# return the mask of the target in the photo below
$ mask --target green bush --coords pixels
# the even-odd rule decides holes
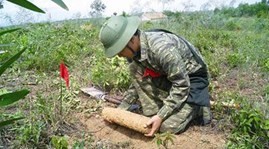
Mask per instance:
[[[264,63],[264,67],[268,72],[269,70],[269,58],[267,58]]]
[[[68,147],[68,142],[66,137],[56,136],[52,136],[51,140],[53,148],[54,146],[55,148],[56,149],[67,149]]]
[[[228,21],[225,26],[225,28],[228,28],[226,29],[232,31],[236,30],[240,30],[240,26],[239,25],[236,21],[232,20],[230,21]]]
[[[45,142],[42,142],[42,131],[44,131],[44,126],[43,122],[34,120],[36,121],[29,121],[25,122],[25,124],[17,128],[18,135],[16,139],[19,141],[17,145],[30,147],[34,147],[43,146],[41,145]]]
[[[226,58],[228,65],[233,68],[234,67],[236,67],[240,65],[245,62],[245,60],[244,56],[240,55],[242,54],[234,53],[230,53],[232,54],[228,54]]]
[[[91,79],[93,83],[93,84],[98,85],[109,90],[113,88],[123,89],[128,87],[130,83],[130,77],[129,72],[128,65],[126,60],[118,57],[116,57],[109,59],[104,56],[103,49],[98,49],[100,50],[96,50],[95,55],[91,57],[91,63],[92,61],[91,68]]]
[[[253,4],[242,3],[236,8],[225,8],[221,10],[219,10],[215,9],[214,13],[219,13],[223,14],[228,17],[246,17],[253,16],[265,18],[268,18],[268,15],[269,7],[266,1],[267,0],[261,0],[263,1]]]
[[[233,121],[235,126],[229,139],[228,146],[230,148],[268,148],[269,146],[269,119],[265,119],[265,116],[257,109],[256,109],[250,105],[246,104],[242,106],[244,107],[238,111],[234,111],[232,114]]]
[[[174,144],[174,139],[176,138],[175,135],[170,132],[163,132],[165,133],[157,134],[159,133],[155,134],[154,140],[152,141],[156,142],[157,145],[159,149],[162,147],[165,147],[163,148],[168,149],[170,145],[171,143],[171,145]]]

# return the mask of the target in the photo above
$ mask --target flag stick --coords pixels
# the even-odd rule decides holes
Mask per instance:
[[[60,120],[60,124],[62,124],[63,116],[63,97],[64,99],[63,94],[63,87],[61,78],[63,78],[65,80],[66,86],[69,90],[69,76],[67,67],[65,66],[63,62],[61,62],[60,65],[60,102],[59,100],[60,104],[59,110]]]
[[[62,89],[63,91],[62,87],[63,89],[62,85],[62,81],[60,77],[60,83],[61,81],[60,86],[61,86],[60,89],[60,108],[59,106],[60,110],[60,120],[62,116],[62,102],[63,94],[62,96],[63,92]]]

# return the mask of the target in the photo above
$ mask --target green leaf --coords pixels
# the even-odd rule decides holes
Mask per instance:
[[[14,28],[16,29],[12,29],[0,32],[0,36],[4,35],[4,34],[16,31],[20,29],[21,28]]]
[[[0,95],[8,93],[7,89],[3,88],[1,89],[0,90]]]
[[[23,50],[22,50],[12,57],[2,65],[1,64],[0,71],[0,77],[4,72],[13,62],[17,60],[26,49],[25,47]]]
[[[163,141],[161,140],[157,140],[156,142],[159,147],[161,145]]]
[[[28,90],[19,90],[21,91],[17,91],[13,92],[0,95],[0,107],[8,105],[13,103],[25,97],[29,92]]]
[[[68,12],[69,9],[68,8],[62,0],[51,0],[54,2],[58,5],[64,9],[66,9]]]
[[[265,129],[268,130],[269,130],[269,120],[266,120],[264,126]]]
[[[16,121],[24,118],[25,117],[18,117],[20,118],[15,118],[8,120],[0,122],[0,128],[7,125],[11,124]]]
[[[45,12],[30,2],[26,0],[6,0],[8,1],[15,4],[30,10],[41,13],[45,13]]]

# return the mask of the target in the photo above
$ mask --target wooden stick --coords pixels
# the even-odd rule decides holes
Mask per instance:
[[[145,116],[134,113],[124,110],[117,108],[115,108],[105,107],[102,112],[102,117],[106,120],[110,122],[113,122],[120,125],[131,129],[141,133],[146,134],[150,132],[150,128],[146,128],[142,127],[151,119],[149,117],[145,117]]]

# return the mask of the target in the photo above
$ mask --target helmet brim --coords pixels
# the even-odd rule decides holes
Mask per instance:
[[[134,34],[138,28],[141,22],[141,19],[138,17],[136,16],[132,16],[134,17],[127,17],[127,22],[128,22],[125,29],[123,33],[115,43],[110,47],[105,50],[105,56],[109,58],[113,57],[122,51],[123,49],[127,44]]]

